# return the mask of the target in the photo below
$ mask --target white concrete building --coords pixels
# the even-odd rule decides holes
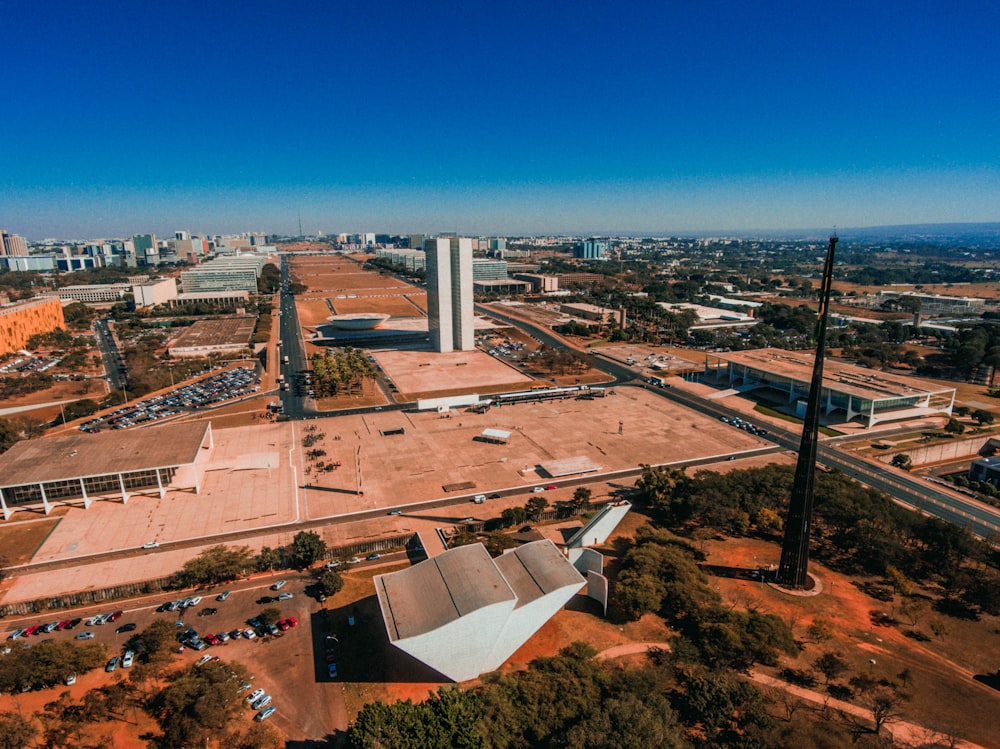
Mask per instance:
[[[405,570],[374,577],[374,582],[390,643],[456,682],[465,681],[498,668],[549,619],[579,591],[586,581],[550,541],[542,540],[523,545],[493,560],[482,544],[456,547]]]
[[[428,326],[432,348],[443,353],[458,350],[472,350],[475,346],[474,319],[473,309],[472,242],[470,238],[443,237],[425,240],[428,310]]]
[[[167,304],[176,299],[178,294],[176,281],[172,278],[168,278],[152,283],[133,286],[132,291],[136,307],[141,308],[151,307],[161,304]]]

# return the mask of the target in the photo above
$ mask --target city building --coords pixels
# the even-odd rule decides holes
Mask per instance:
[[[584,259],[604,259],[608,249],[608,243],[605,241],[601,241],[594,239],[589,239],[579,244],[574,247],[574,257]]]
[[[48,438],[20,441],[0,456],[0,504],[5,520],[18,509],[42,509],[47,515],[56,505],[81,504],[88,508],[96,499],[121,499],[124,504],[135,494],[154,494],[162,499],[169,490],[192,490],[198,494],[214,444],[210,421],[172,424],[126,432],[110,431],[93,434],[78,432]]]
[[[123,300],[126,295],[132,293],[133,283],[113,283],[111,284],[88,284],[67,286],[59,288],[56,292],[60,300],[67,301],[77,301],[90,304],[112,304]]]
[[[473,263],[471,238],[439,237],[425,240],[428,311],[428,329],[432,347],[439,352],[448,352],[456,350],[473,350],[475,343],[473,305]]]
[[[669,312],[674,313],[685,311],[693,312],[697,317],[696,322],[688,329],[688,333],[695,330],[705,330],[727,328],[734,328],[745,329],[759,323],[752,315],[733,310],[706,306],[687,302],[677,303],[657,302],[658,306]]]
[[[139,308],[147,308],[162,304],[168,304],[177,298],[178,294],[176,281],[172,277],[148,284],[135,285],[132,290],[135,306]]]
[[[132,249],[138,265],[141,266],[154,266],[158,264],[159,260],[159,251],[156,236],[151,234],[132,235]]]
[[[525,294],[531,292],[531,285],[528,281],[509,279],[501,280],[490,280],[474,281],[473,286],[474,292],[478,294]]]
[[[376,258],[384,259],[396,265],[402,266],[408,271],[420,271],[425,270],[426,262],[426,253],[421,249],[377,249],[375,254]]]
[[[179,274],[184,293],[220,291],[245,291],[251,294],[257,294],[257,280],[266,261],[266,257],[255,255],[239,255],[228,257],[219,257],[194,269],[183,271]]]
[[[528,281],[531,285],[532,291],[546,293],[554,292],[559,290],[559,278],[553,275],[549,275],[530,273],[515,273],[514,278],[520,280]]]
[[[27,271],[44,272],[50,272],[56,270],[56,256],[51,254],[43,255],[13,256],[0,257],[0,267],[4,267],[8,270],[14,272],[23,272]]]
[[[472,262],[472,275],[473,281],[506,281],[508,277],[507,261],[481,258],[474,258]]]
[[[493,559],[482,544],[459,546],[398,572],[374,576],[377,596],[390,643],[457,683],[497,669],[580,590],[587,582],[551,541],[542,540],[525,544]]]
[[[0,307],[0,355],[13,352],[25,347],[29,338],[34,335],[65,327],[62,302],[54,297],[42,297],[7,305]]]
[[[828,359],[825,363],[822,396],[823,413],[829,418],[835,414],[843,421],[859,419],[869,428],[883,422],[937,415],[951,416],[957,389],[925,380],[886,373]],[[796,403],[796,411],[802,416],[810,385],[814,356],[808,353],[775,349],[761,349],[748,351],[706,354],[704,381],[739,388],[745,392],[758,388],[769,388],[785,395],[789,403]]]
[[[168,350],[171,357],[206,357],[213,354],[234,355],[245,353],[250,346],[256,323],[256,315],[241,315],[219,319],[200,320],[185,328],[169,346]]]
[[[22,237],[5,231],[0,231],[0,256],[11,257],[22,257],[28,255],[28,248],[26,240]]]

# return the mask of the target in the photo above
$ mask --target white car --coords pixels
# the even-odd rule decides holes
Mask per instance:
[[[133,664],[134,658],[134,654],[131,650],[127,650],[124,654],[121,663],[122,668],[130,668]]]
[[[272,700],[271,696],[267,694],[264,694],[254,702],[251,705],[252,709],[259,710],[267,706]]]
[[[270,586],[271,590],[275,590],[276,591],[281,589],[287,584],[287,580],[279,580]]]
[[[257,636],[256,632],[252,628],[248,628],[243,631],[243,638],[250,640],[255,639]]]
[[[247,696],[246,701],[251,704],[266,694],[264,689],[259,688],[254,690],[251,694]]]
[[[196,666],[199,666],[210,661],[212,656],[207,654],[200,657],[195,663]]]
[[[199,605],[203,598],[199,596],[195,596],[188,599],[188,603],[187,605],[191,607]]]

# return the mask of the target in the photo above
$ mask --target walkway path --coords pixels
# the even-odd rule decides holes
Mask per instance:
[[[748,677],[758,684],[782,690],[808,701],[816,703],[862,721],[867,725],[872,723],[871,713],[867,709],[845,701],[834,699],[829,696],[816,691],[803,688],[764,674],[751,671]],[[885,730],[891,734],[896,741],[904,742],[909,746],[921,746],[936,739],[945,739],[940,733],[912,722],[898,720],[885,725]],[[666,642],[627,643],[604,650],[596,656],[598,660],[608,660],[628,655],[645,653],[652,649],[670,650],[670,644]],[[958,749],[987,749],[986,747],[966,741],[959,740],[954,746]]]

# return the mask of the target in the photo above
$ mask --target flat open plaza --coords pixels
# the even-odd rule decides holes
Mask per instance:
[[[493,408],[483,415],[456,411],[449,419],[432,412],[416,413],[393,411],[213,431],[215,444],[200,493],[170,492],[163,498],[135,497],[125,506],[119,501],[96,502],[88,509],[69,509],[35,554],[33,561],[78,558],[108,550],[139,547],[145,543],[204,539],[207,547],[215,535],[269,527],[274,533],[238,541],[255,549],[289,543],[294,534],[293,523],[413,504],[445,497],[523,488],[526,494],[480,505],[464,502],[422,514],[418,511],[316,529],[330,545],[343,545],[385,534],[427,530],[470,515],[482,520],[496,516],[504,506],[524,505],[531,487],[548,485],[551,480],[539,467],[575,459],[600,467],[601,473],[655,464],[711,457],[769,446],[765,441],[674,404],[641,388],[621,387],[615,395],[589,400],[568,399]],[[149,553],[123,561],[102,563],[97,573],[85,564],[56,574],[16,574],[6,600],[25,600],[53,593],[159,577],[176,571],[198,548]],[[312,447],[326,452],[320,461],[309,461],[301,444],[307,426],[324,436]],[[511,432],[508,444],[493,444],[476,439],[486,428]],[[570,489],[545,493],[549,502],[569,498]],[[457,484],[473,487],[449,493],[444,487]],[[318,463],[340,465],[329,471],[318,469]]]

